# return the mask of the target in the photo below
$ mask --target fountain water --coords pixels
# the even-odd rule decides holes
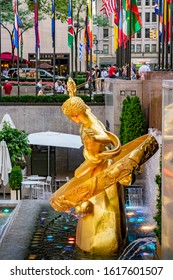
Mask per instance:
[[[136,187],[130,187],[126,188],[126,205],[129,206],[142,206],[143,204],[143,191],[142,187],[138,186],[134,186]]]
[[[157,188],[157,186],[155,182],[155,176],[159,173],[160,169],[160,148],[159,149],[144,165],[144,204],[149,208],[149,212],[152,217],[155,216],[156,208]],[[160,147],[162,140],[161,139],[161,132],[155,129],[151,129],[151,127],[148,131],[149,134],[153,135],[159,144]]]

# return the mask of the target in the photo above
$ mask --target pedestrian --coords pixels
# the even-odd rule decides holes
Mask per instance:
[[[100,80],[101,76],[101,71],[98,66],[97,64],[95,67],[96,84],[96,88],[97,92],[100,92],[101,88],[101,78]]]
[[[139,68],[138,73],[140,77],[141,80],[145,80],[146,73],[151,71],[149,66],[145,64],[147,63],[144,61],[142,62],[142,66]]]
[[[5,83],[3,87],[4,93],[6,95],[10,95],[12,90],[12,87],[11,82],[10,84],[8,80],[5,80]]]
[[[101,91],[104,92],[104,81],[105,79],[108,75],[106,68],[103,68],[101,72]]]
[[[42,90],[42,80],[40,79],[37,84],[36,87],[36,93],[37,95],[40,90],[41,88]]]

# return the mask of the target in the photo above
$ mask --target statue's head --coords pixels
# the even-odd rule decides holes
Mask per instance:
[[[86,104],[85,105],[84,101],[79,97],[74,96],[76,97],[71,97],[64,102],[62,106],[62,110],[65,115],[66,115],[70,118],[77,115],[83,114],[85,113],[87,108],[88,108]]]

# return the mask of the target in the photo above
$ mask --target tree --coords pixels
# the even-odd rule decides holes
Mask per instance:
[[[122,111],[120,119],[120,140],[122,145],[123,145],[145,134],[145,121],[139,97],[136,96],[134,97],[127,96],[123,103]]]
[[[75,69],[77,75],[78,69],[78,42],[79,34],[84,27],[85,17],[86,13],[85,13],[87,5],[87,0],[73,0],[72,7],[73,15],[74,35],[74,50],[75,56],[74,54],[75,60]],[[55,11],[56,9],[55,17],[60,20],[64,23],[67,22],[68,18],[68,6],[69,0],[62,0],[61,2],[57,0],[55,0]],[[40,9],[45,13],[51,16],[51,0],[39,0],[40,4]]]

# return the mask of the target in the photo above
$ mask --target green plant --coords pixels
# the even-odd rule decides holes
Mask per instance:
[[[15,128],[13,128],[7,124],[4,124],[4,125],[1,131],[0,132],[0,141],[4,140],[6,143],[8,147],[11,161],[13,166],[21,163],[21,166],[23,166],[24,158],[25,155],[31,155],[32,148],[29,148],[28,139],[28,135],[25,131],[21,131]]]
[[[127,96],[125,100],[123,102],[122,112],[120,118],[120,140],[122,145],[123,145],[145,134],[145,120],[143,112],[141,106],[140,100],[138,96],[133,97]]]
[[[12,190],[16,190],[20,188],[22,180],[22,172],[20,166],[14,166],[13,165],[12,170],[9,177],[9,185]]]
[[[158,239],[161,245],[161,218],[162,213],[161,208],[162,208],[161,191],[161,175],[159,174],[157,174],[155,178],[155,181],[158,187],[158,193],[157,197],[156,206],[157,209],[156,214],[154,218],[155,222],[156,220],[157,225],[155,229],[154,230],[155,233],[158,238]]]

